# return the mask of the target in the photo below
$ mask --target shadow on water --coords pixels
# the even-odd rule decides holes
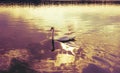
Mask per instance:
[[[51,58],[49,59],[55,60],[57,53],[58,52],[54,51],[52,53],[51,49],[52,51],[52,45],[51,41],[53,41],[49,39],[41,43],[31,43],[26,47],[29,51],[33,57],[33,59],[39,59],[39,60],[44,59]],[[55,41],[55,47],[56,49],[60,49],[61,47],[60,43]]]
[[[82,73],[112,73],[110,71],[102,68],[98,66],[93,64],[89,64],[88,67],[84,68]]]
[[[2,71],[1,69],[0,73],[38,73],[38,72],[30,68],[30,65],[29,67],[28,63],[18,60],[14,58],[11,60],[10,68],[7,70]]]

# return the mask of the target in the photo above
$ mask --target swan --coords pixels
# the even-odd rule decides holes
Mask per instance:
[[[62,36],[64,37],[60,37],[59,39],[55,39],[58,41],[64,43],[72,41],[75,41],[75,36]],[[50,31],[52,32],[52,40],[54,40],[54,27],[51,27]]]
[[[70,51],[74,56],[74,52],[73,51],[75,47],[74,48],[73,43],[70,43],[74,41],[75,41],[75,37],[65,36],[63,37],[62,37],[58,39],[55,40],[59,42],[60,42],[61,46],[63,47],[65,51]],[[54,36],[54,27],[51,27],[50,32],[51,30],[52,37],[51,41],[52,39],[52,50],[50,51],[54,51],[55,50],[55,46],[54,41],[55,41]],[[77,47],[76,46],[76,48],[77,48]]]

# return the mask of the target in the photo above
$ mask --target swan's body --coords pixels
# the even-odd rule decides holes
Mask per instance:
[[[57,40],[57,41],[65,43],[65,42],[74,41],[75,41],[75,37],[67,36],[63,36],[65,37],[62,37],[58,39]]]

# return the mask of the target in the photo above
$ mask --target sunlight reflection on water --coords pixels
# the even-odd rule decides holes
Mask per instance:
[[[93,56],[98,54],[96,50],[100,50],[102,54],[99,54],[100,57],[106,58],[107,56],[105,55],[112,54],[119,55],[119,49],[118,51],[120,40],[119,41],[120,33],[120,28],[119,30],[120,24],[120,12],[119,8],[120,6],[110,5],[100,5],[102,6],[96,5],[97,6],[92,5],[86,6],[76,5],[60,6],[62,5],[56,6],[52,5],[52,6],[47,5],[49,6],[39,6],[35,7],[29,6],[22,7],[18,6],[14,6],[10,7],[11,6],[2,7],[1,5],[0,10],[0,33],[1,33],[0,37],[0,41],[1,43],[0,48],[25,48],[24,46],[28,45],[31,42],[40,42],[46,39],[49,39],[50,37],[50,33],[49,31],[51,27],[55,27],[55,32],[56,36],[55,37],[57,38],[61,36],[63,36],[67,34],[76,36],[76,43],[82,48],[84,48],[85,53],[86,51],[86,56],[91,59]],[[107,53],[109,53],[108,54],[104,54]],[[71,59],[74,60],[74,58]],[[12,40],[12,44],[11,42]]]
[[[103,32],[104,32],[109,35],[108,31],[109,32],[118,32],[119,30],[119,22],[120,16],[119,18],[120,13],[119,6],[110,5],[106,6],[108,5],[98,6],[100,5],[95,6],[89,5],[91,6],[81,6],[77,5],[73,6],[56,6],[52,5],[54,6],[48,6],[30,7],[22,7],[18,6],[8,7],[1,7],[0,9],[1,17],[1,25],[3,25],[7,24],[8,27],[16,27],[25,28],[38,31],[44,31],[49,33],[49,32],[45,30],[49,30],[51,26],[55,27],[56,31],[59,31],[55,33],[59,36],[62,36],[66,34],[73,33],[70,35],[75,35],[79,37],[84,34],[96,34],[96,33],[100,34]],[[3,16],[4,18],[3,20],[2,18]],[[111,37],[110,35],[109,37]]]

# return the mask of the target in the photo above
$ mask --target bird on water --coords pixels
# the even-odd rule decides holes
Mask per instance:
[[[67,43],[71,41],[75,41],[75,37],[64,36],[56,40],[57,41],[61,43]],[[54,37],[54,33],[55,31],[54,27],[51,27],[50,32],[51,30],[52,37],[51,41],[52,45],[52,50],[50,51],[54,51],[55,50],[55,46],[54,41],[55,41]]]

